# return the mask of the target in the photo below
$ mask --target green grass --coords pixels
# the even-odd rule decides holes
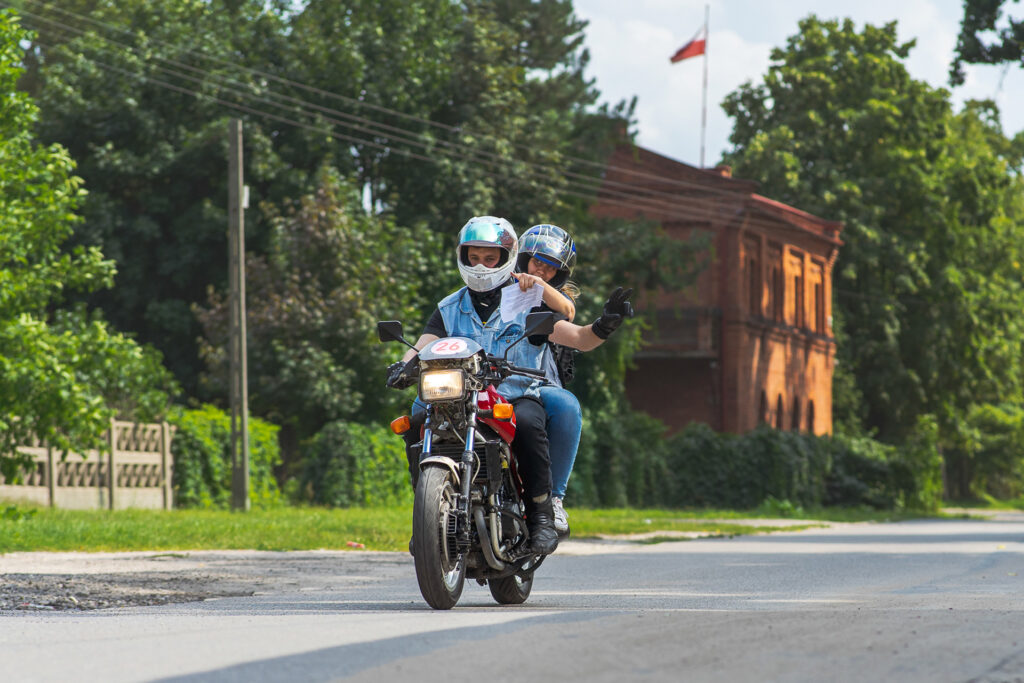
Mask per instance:
[[[120,511],[51,509],[0,505],[0,553],[20,551],[174,551],[212,549],[301,550],[320,549],[350,549],[349,543],[361,544],[368,550],[405,551],[410,536],[412,507],[331,509],[319,508],[279,508],[241,513],[217,510],[126,510]],[[569,509],[574,539],[641,533],[652,535],[645,542],[668,541],[672,535],[659,532],[700,532],[713,535],[739,535],[771,531],[793,531],[809,525],[785,527],[768,523],[761,526],[742,525],[729,520],[780,517],[779,511],[773,508],[751,511],[694,510]],[[838,521],[883,521],[913,516],[865,510],[827,510],[808,512],[797,510],[799,519]]]

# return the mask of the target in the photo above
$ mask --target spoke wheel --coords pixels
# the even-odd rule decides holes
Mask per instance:
[[[422,596],[430,606],[436,609],[450,609],[457,603],[463,590],[466,570],[464,556],[459,554],[449,533],[449,529],[454,529],[457,496],[452,473],[445,467],[429,467],[420,473],[414,500],[413,549],[417,579]]]

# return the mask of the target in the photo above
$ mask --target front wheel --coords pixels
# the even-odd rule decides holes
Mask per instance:
[[[415,493],[413,516],[413,542],[412,547],[418,584],[422,595],[428,604],[435,609],[450,609],[456,604],[463,590],[466,570],[464,556],[459,554],[449,530],[455,528],[456,505],[457,497],[452,473],[445,467],[429,467],[420,473]]]
[[[518,574],[488,581],[488,586],[493,598],[500,604],[506,605],[513,604],[521,604],[526,601],[531,592],[534,574],[530,573],[529,578],[523,579]]]

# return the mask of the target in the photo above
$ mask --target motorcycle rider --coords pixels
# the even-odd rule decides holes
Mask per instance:
[[[466,286],[440,301],[415,345],[417,350],[444,336],[461,336],[476,340],[489,354],[502,355],[523,333],[527,311],[520,312],[510,320],[503,322],[500,308],[502,288],[517,281],[512,275],[517,263],[518,241],[510,223],[503,218],[483,216],[470,219],[460,231],[456,248],[457,266]],[[545,411],[541,402],[541,381],[520,375],[512,375],[497,388],[515,406],[517,427],[513,443],[524,485],[527,523],[531,539],[530,552],[549,555],[557,546],[558,540],[553,521],[550,465]],[[605,340],[595,330],[614,330],[621,322],[623,316],[607,309],[593,326],[582,327],[563,321],[556,322],[551,341],[585,351],[594,348]],[[511,348],[509,359],[514,365],[543,369],[547,350],[546,337],[525,340]],[[402,360],[388,367],[387,386],[401,386],[406,365],[417,354],[409,349]],[[414,428],[406,432],[407,448],[418,441],[419,429]],[[413,478],[418,472],[417,464],[409,461]],[[414,414],[414,423],[422,423],[423,416]]]

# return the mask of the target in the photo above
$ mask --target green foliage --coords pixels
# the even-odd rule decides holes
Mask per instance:
[[[958,443],[945,454],[948,464],[947,493],[952,498],[960,499],[992,497],[1005,500],[1024,497],[1024,453],[1021,448],[1024,438],[1024,407],[1016,404],[981,404],[972,407],[963,420]]]
[[[254,203],[278,203],[316,190],[316,175],[324,165],[334,166],[339,176],[354,179],[374,210],[388,212],[398,225],[450,236],[470,215],[501,211],[519,225],[547,218],[555,207],[565,207],[566,152],[595,152],[623,109],[589,111],[598,95],[583,73],[587,58],[581,47],[583,23],[574,17],[570,0],[514,1],[386,0],[259,2],[255,0],[178,3],[138,0],[113,3],[78,0],[52,4],[26,0],[28,20],[41,31],[30,52],[24,87],[37,94],[44,113],[37,127],[40,139],[64,143],[82,163],[80,171],[90,189],[76,243],[101,246],[119,267],[118,288],[90,296],[116,325],[159,347],[190,396],[203,392],[196,342],[201,333],[190,307],[205,302],[209,286],[223,291],[226,277],[226,118],[241,116],[245,132],[245,176]],[[271,224],[252,211],[246,225],[249,250],[267,254]],[[447,290],[449,277],[432,278],[422,313]]]
[[[954,59],[950,72],[951,82],[956,85],[962,84],[965,78],[963,63],[982,63],[986,64],[1015,63],[1024,66],[1024,20],[1016,20],[1008,16],[1004,26],[996,27],[1007,0],[964,0],[964,11]],[[991,39],[986,43],[984,36]]]
[[[1020,399],[1024,373],[1021,352],[1024,331],[1020,228],[1024,218],[1024,186],[1020,149],[1003,135],[992,103],[969,103],[960,114],[951,112],[949,93],[910,78],[904,63],[914,43],[899,44],[895,23],[856,31],[852,22],[822,21],[812,16],[800,22],[800,32],[772,54],[772,63],[761,85],[746,84],[726,98],[724,109],[735,118],[731,152],[724,157],[738,175],[761,181],[763,193],[816,214],[844,222],[843,245],[834,274],[835,315],[843,336],[837,350],[836,421],[845,433],[866,433],[892,444],[913,438],[922,415],[936,416],[942,443],[952,440],[958,419],[972,404]]]
[[[447,251],[431,233],[401,228],[386,216],[366,216],[355,192],[327,167],[321,174],[318,192],[300,199],[283,212],[266,205],[271,230],[269,254],[247,259],[247,315],[250,409],[294,432],[296,441],[308,439],[331,420],[382,420],[394,410],[399,397],[383,388],[383,369],[401,355],[401,349],[381,344],[376,335],[377,320],[415,320],[424,285],[438,278],[438,271],[449,270]],[[209,370],[205,379],[216,394],[227,393],[228,298],[211,290],[208,308],[196,309],[205,333],[201,348]]]
[[[667,474],[665,444],[663,437],[664,425],[644,413],[630,411],[613,420],[608,413],[585,409],[581,441],[567,491],[567,498],[575,505],[620,507],[647,501],[651,504],[661,503]]]
[[[916,439],[906,448],[891,447],[866,437],[822,436],[780,431],[764,426],[743,435],[718,433],[701,423],[693,423],[676,435],[665,439],[661,425],[641,413],[621,421],[619,428],[594,430],[585,422],[584,439],[567,494],[572,505],[597,506],[613,505],[745,509],[766,506],[781,516],[797,515],[796,510],[817,509],[823,506],[870,507],[880,509],[935,510],[940,503],[942,463],[935,444],[936,432],[934,420],[923,420]]]
[[[755,507],[769,497],[806,506],[820,505],[824,497],[826,475],[831,465],[830,453],[813,438],[798,433],[777,431],[763,426],[743,436],[715,433],[705,424],[691,424],[670,442],[670,469],[674,482],[673,500],[693,505],[744,508]]]
[[[110,286],[114,273],[113,265],[94,247],[61,251],[77,220],[75,211],[85,194],[67,150],[56,144],[46,147],[32,141],[31,131],[39,112],[26,94],[15,91],[24,55],[20,42],[29,36],[19,28],[12,12],[0,10],[0,407],[0,469],[5,477],[16,478],[20,460],[12,454],[18,444],[40,439],[62,451],[104,448],[103,433],[114,413],[126,418],[152,419],[164,411],[172,384],[155,351],[141,348],[127,336],[112,332],[102,318],[79,307],[62,309],[69,294]]]
[[[403,442],[387,429],[337,421],[327,424],[304,448],[301,478],[301,490],[309,492],[312,502],[333,507],[403,505],[411,503],[413,496]]]
[[[172,452],[174,456],[174,472],[173,481],[176,507],[227,508],[231,502],[232,481],[230,416],[214,406],[204,405],[197,410],[175,409],[168,419],[176,429],[172,442]],[[277,439],[278,427],[257,418],[250,417],[248,423],[249,428],[250,474],[250,503],[257,508],[278,505],[282,500],[272,469],[281,463]]]

